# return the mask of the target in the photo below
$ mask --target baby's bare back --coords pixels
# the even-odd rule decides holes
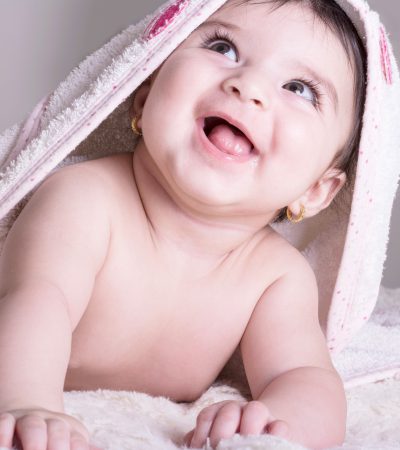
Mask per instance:
[[[33,197],[31,208],[22,214],[3,256],[1,271],[1,294],[24,284],[38,290],[45,284],[56,286],[67,304],[72,331],[70,346],[71,350],[65,363],[65,389],[95,389],[100,388],[138,390],[154,395],[164,395],[176,400],[193,400],[212,383],[239,343],[256,303],[267,286],[279,276],[279,263],[266,270],[265,249],[268,240],[269,260],[283,243],[270,229],[261,232],[216,264],[181,251],[176,247],[155,237],[142,205],[132,171],[132,156],[125,154],[79,164],[63,169],[48,180]],[[26,235],[21,230],[34,215],[35,197],[37,202],[49,202],[49,216],[44,215]],[[60,188],[59,208],[52,212],[52,194]],[[15,251],[14,236],[22,240],[18,247],[29,251]],[[52,255],[49,261],[39,262],[46,253]],[[28,240],[42,238],[42,243],[31,244]],[[27,280],[18,275],[16,268],[20,268]],[[52,230],[53,220],[59,225]],[[36,269],[27,267],[35,262]],[[70,242],[72,232],[77,236]]]

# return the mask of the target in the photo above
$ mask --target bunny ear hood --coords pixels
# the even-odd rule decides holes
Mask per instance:
[[[190,33],[226,2],[221,0],[173,0],[165,3],[152,14],[128,28],[87,58],[50,94],[39,103],[24,123],[13,126],[0,136],[0,232],[2,242],[19,211],[34,188],[52,171],[64,165],[109,154],[111,148],[113,153],[133,151],[136,139],[131,130],[128,112],[133,93]],[[316,272],[320,293],[320,318],[330,350],[335,353],[342,349],[369,318],[376,303],[385,259],[391,211],[398,181],[400,162],[400,86],[398,70],[387,34],[376,12],[372,12],[365,0],[336,0],[352,20],[364,42],[368,55],[368,73],[367,94],[355,184],[345,194],[347,201],[339,208],[330,208],[298,225],[280,224],[276,226],[283,235],[303,252]]]

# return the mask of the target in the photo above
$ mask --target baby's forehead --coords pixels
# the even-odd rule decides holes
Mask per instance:
[[[302,22],[305,26],[315,34],[316,43],[322,46],[326,44],[329,40],[340,43],[340,49],[344,51],[351,69],[353,72],[354,55],[350,43],[353,37],[346,33],[342,22],[333,14],[327,12],[328,8],[322,7],[307,0],[227,0],[207,21],[228,19],[230,22],[243,29],[253,30],[255,32],[266,28],[266,23],[263,19],[267,20],[269,25],[275,22],[274,34],[278,35],[293,24],[293,20]],[[296,36],[296,40],[304,38],[304,36],[300,33]],[[261,20],[253,20],[253,13]],[[348,16],[343,12],[346,17]]]
[[[293,1],[282,2],[278,0],[268,1],[262,0],[256,3],[244,0],[230,0],[223,5],[205,22],[217,20],[227,20],[236,26],[242,29],[253,30],[264,30],[267,22],[269,24],[274,23],[282,25],[282,31],[289,26],[291,21],[295,20],[307,24],[310,29],[314,29],[316,24],[320,24],[318,18],[310,7],[306,7],[304,3],[300,1]],[[280,31],[275,29],[274,31]]]
[[[260,0],[256,2],[245,0],[229,0],[224,4],[205,22],[217,22],[228,23],[233,30],[249,32],[246,37],[251,38],[252,33],[255,37],[261,37],[263,30],[268,37],[279,37],[280,34],[287,33],[290,28],[301,23],[302,27],[297,27],[296,30],[297,35],[292,37],[295,42],[305,37],[305,33],[308,35],[315,34],[316,42],[318,44],[324,45],[330,41],[340,41],[341,45],[347,54],[346,42],[341,39],[342,35],[340,31],[334,25],[334,20],[332,17],[332,23],[325,17],[319,17],[319,11],[311,6],[310,2],[298,0]],[[272,24],[274,28],[270,28]]]

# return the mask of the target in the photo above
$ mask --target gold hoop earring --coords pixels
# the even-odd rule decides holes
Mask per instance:
[[[304,218],[305,212],[305,207],[302,205],[300,205],[300,212],[298,216],[294,218],[289,208],[286,209],[286,215],[289,221],[293,223],[297,223],[301,222]]]
[[[131,126],[133,133],[137,136],[142,136],[142,130],[138,127],[137,123],[140,117],[140,115],[135,115],[137,116],[134,116],[131,122]]]

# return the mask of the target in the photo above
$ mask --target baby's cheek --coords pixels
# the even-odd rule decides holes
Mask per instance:
[[[218,87],[217,75],[210,64],[197,52],[190,48],[183,49],[173,54],[167,59],[159,73],[160,90],[168,92],[170,100],[182,107],[182,103],[186,103],[191,106],[199,101],[205,100],[212,101]],[[158,91],[157,95],[161,94]]]
[[[283,133],[281,137],[283,152],[292,165],[299,168],[306,165],[310,174],[313,173],[313,169],[317,170],[318,167],[325,162],[325,156],[329,155],[327,151],[331,144],[329,135],[325,131],[325,127],[315,124],[308,120],[297,120],[295,119],[284,127]]]
[[[172,54],[165,62],[159,72],[158,77],[159,90],[165,90],[171,95],[185,95],[191,92],[191,84],[190,82],[193,78],[193,74],[184,58],[181,57],[180,54]],[[179,101],[179,97],[174,97],[175,101]]]

